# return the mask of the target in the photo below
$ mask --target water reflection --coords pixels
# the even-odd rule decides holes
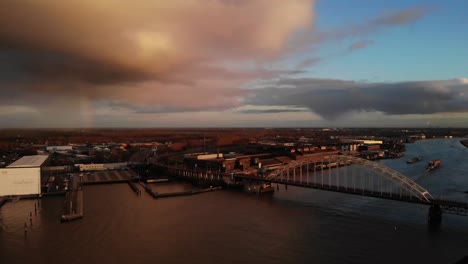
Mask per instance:
[[[43,198],[40,213],[33,217],[33,226],[26,237],[22,228],[34,206],[34,200],[21,200],[16,203],[8,203],[0,211],[0,257],[1,263],[175,263],[398,263],[451,263],[467,254],[468,236],[467,218],[445,215],[440,230],[429,229],[427,222],[427,206],[294,187],[282,188],[271,197],[259,197],[231,191],[210,192],[202,195],[154,200],[145,193],[137,197],[126,184],[86,186],[84,193],[85,216],[82,220],[70,223],[59,223],[63,197]],[[459,172],[467,170],[468,150],[462,146],[458,147],[455,140],[432,140],[418,142],[407,146],[407,156],[401,159],[379,161],[407,175],[432,192],[444,198],[466,199],[467,195],[460,192],[468,189],[468,179]],[[181,191],[193,187],[185,184],[152,185],[153,190],[160,192]],[[442,167],[434,172],[421,174],[425,161],[436,158],[442,159]],[[407,158],[416,155],[424,157],[423,161],[409,165],[405,162]]]

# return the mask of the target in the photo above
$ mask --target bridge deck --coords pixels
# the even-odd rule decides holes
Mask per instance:
[[[196,171],[178,167],[165,165],[157,162],[153,162],[154,165],[164,168],[173,173],[184,178],[191,179],[199,177],[201,175],[208,179],[215,179],[207,176],[210,175],[220,179],[225,182],[233,177],[240,180],[249,180],[282,184],[300,187],[357,195],[377,198],[391,200],[414,203],[432,206],[440,206],[443,212],[448,213],[468,216],[468,203],[460,201],[455,201],[435,199],[424,189],[404,176],[400,175],[395,175],[388,169],[380,166],[378,170],[389,174],[393,181],[395,177],[401,180],[397,182],[401,185],[407,184],[405,186],[418,191],[421,194],[419,198],[409,191],[409,195],[402,192],[396,193],[388,192],[380,190],[370,190],[353,186],[338,186],[319,182],[306,182],[298,180],[294,177],[288,179],[279,177],[273,178],[266,178],[254,176],[238,175],[232,175],[224,173],[217,173],[215,174],[203,171]],[[420,192],[425,191],[424,194]],[[371,167],[375,167],[373,164]]]
[[[308,183],[297,181],[281,179],[268,179],[259,177],[245,176],[239,176],[237,175],[234,177],[242,179],[266,182],[274,183],[307,188],[343,193],[364,196],[377,198],[391,200],[414,203],[426,205],[439,205],[445,213],[464,215],[468,216],[468,203],[457,201],[444,200],[434,199],[429,202],[421,200],[414,196],[400,195],[394,193],[375,191],[357,188],[337,186],[318,183]]]
[[[277,179],[268,179],[259,177],[243,176],[234,176],[237,178],[274,183],[307,188],[314,189],[330,191],[371,197],[408,202],[429,205],[431,204],[421,200],[414,196],[401,195],[401,196],[394,193],[375,191],[368,190],[360,188],[346,187],[318,183],[307,183],[298,181]]]

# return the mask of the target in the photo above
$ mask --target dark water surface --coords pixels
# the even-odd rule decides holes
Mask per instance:
[[[468,217],[444,215],[442,226],[437,232],[427,227],[427,207],[419,205],[313,190],[289,187],[287,191],[283,188],[272,197],[257,197],[231,191],[219,191],[194,196],[154,200],[145,193],[138,198],[126,184],[86,186],[84,193],[85,216],[82,220],[63,224],[59,222],[64,197],[42,198],[42,209],[38,215],[33,217],[33,226],[25,237],[23,224],[29,220],[29,212],[34,212],[34,200],[21,200],[15,203],[7,203],[0,211],[0,263],[213,263],[453,263],[468,253]],[[468,149],[458,143],[459,139],[447,140],[426,140],[407,145],[406,156],[400,159],[380,161],[410,177],[426,188],[437,198],[468,201],[468,194],[462,193],[468,190]],[[182,184],[153,185],[155,192],[180,191],[192,187]],[[439,169],[425,174],[424,168],[428,160],[439,158],[443,162]],[[422,156],[422,162],[409,165],[404,161],[415,156]]]

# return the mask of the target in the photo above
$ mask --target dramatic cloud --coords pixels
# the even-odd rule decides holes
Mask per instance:
[[[234,113],[253,114],[266,114],[285,113],[294,113],[309,112],[309,109],[303,107],[301,108],[285,106],[260,106],[246,105],[235,109]]]
[[[370,40],[362,40],[364,41],[360,41],[353,43],[348,47],[347,52],[353,52],[353,51],[365,48],[370,45],[374,43],[374,41]]]
[[[417,6],[412,8],[392,13],[388,13],[383,16],[372,21],[373,24],[381,25],[386,26],[393,26],[405,24],[421,19],[425,15],[431,11],[426,7],[421,6]]]
[[[307,68],[320,62],[321,60],[321,58],[317,57],[312,58],[306,59],[299,63],[296,67],[297,70],[302,70]]]
[[[307,110],[297,109],[270,109],[266,110],[245,110],[241,111],[242,113],[253,114],[261,114],[278,113],[285,113],[290,112],[295,113],[300,112],[304,112]]]
[[[346,38],[368,39],[368,35],[388,28],[420,20],[429,10],[421,6],[389,13],[362,23],[324,32],[314,27],[314,0],[141,0],[137,1],[109,0],[71,0],[67,1],[45,0],[2,0],[0,4],[0,103],[9,110],[0,119],[11,125],[22,124],[12,119],[33,121],[39,126],[66,124],[70,126],[93,125],[94,118],[108,125],[121,117],[134,120],[153,115],[172,113],[180,118],[188,111],[202,113],[213,120],[224,120],[224,117],[214,117],[207,114],[231,109],[233,118],[246,118],[254,124],[254,114],[295,114],[304,118],[320,118],[303,110],[308,108],[326,118],[333,118],[349,111],[369,110],[390,113],[426,113],[424,107],[410,104],[397,107],[385,104],[382,96],[388,98],[390,103],[396,103],[398,96],[391,91],[415,98],[421,96],[434,111],[464,111],[465,83],[459,80],[452,85],[448,81],[419,83],[381,84],[356,83],[336,80],[304,79],[283,79],[268,89],[253,89],[252,83],[275,80],[305,73],[308,68],[327,59],[317,55],[317,45]],[[374,42],[364,39],[349,45],[348,52],[364,48]],[[241,108],[249,104],[274,106],[267,109],[254,108]],[[459,100],[449,89],[460,89]],[[445,88],[437,93],[437,87]]]
[[[468,112],[468,84],[461,79],[451,80],[392,83],[363,83],[348,81],[322,79],[305,78],[301,79],[286,79],[278,81],[267,88],[253,90],[250,98],[245,101],[246,104],[261,106],[305,107],[327,119],[334,119],[346,114],[357,112],[379,112],[389,115],[427,114],[455,112]]]
[[[85,0],[77,1],[33,0],[17,1],[7,0],[0,2],[0,80],[4,96],[17,92],[69,96],[78,96],[93,100],[113,100],[136,104],[159,105],[169,108],[197,109],[228,108],[239,104],[237,97],[246,94],[240,88],[243,83],[254,78],[268,78],[279,73],[265,70],[260,67],[244,67],[251,64],[272,61],[283,53],[290,35],[300,29],[310,27],[313,20],[313,0],[294,0],[290,1],[274,0],[230,1],[223,0],[119,1],[103,1]]]
[[[386,13],[374,19],[358,24],[352,24],[344,27],[308,35],[297,39],[296,45],[301,45],[301,43],[321,43],[331,41],[341,40],[347,38],[355,38],[364,37],[383,30],[386,28],[400,26],[418,21],[433,10],[425,6],[417,6],[408,9],[400,10]]]

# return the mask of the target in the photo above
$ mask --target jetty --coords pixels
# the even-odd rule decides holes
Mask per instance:
[[[131,180],[127,180],[127,182],[130,187],[135,193],[135,194],[139,196],[140,194],[141,196],[141,192],[140,190],[137,186],[136,183]]]
[[[72,221],[77,219],[81,219],[83,216],[83,192],[81,184],[77,178],[71,178],[71,189],[66,193],[65,197],[63,213],[61,217],[62,222],[65,221]]]
[[[173,197],[182,196],[189,196],[203,193],[208,192],[210,192],[223,189],[221,188],[223,187],[213,187],[209,188],[201,190],[193,190],[177,192],[165,193],[154,193],[153,199],[154,198],[156,199],[161,198]]]
[[[140,181],[140,185],[144,188],[147,193],[155,199],[164,198],[174,197],[185,196],[190,196],[207,192],[216,191],[216,190],[220,190],[222,189],[221,185],[220,187],[212,187],[200,190],[192,190],[175,192],[165,193],[161,193],[155,192],[147,185],[141,182]]]

